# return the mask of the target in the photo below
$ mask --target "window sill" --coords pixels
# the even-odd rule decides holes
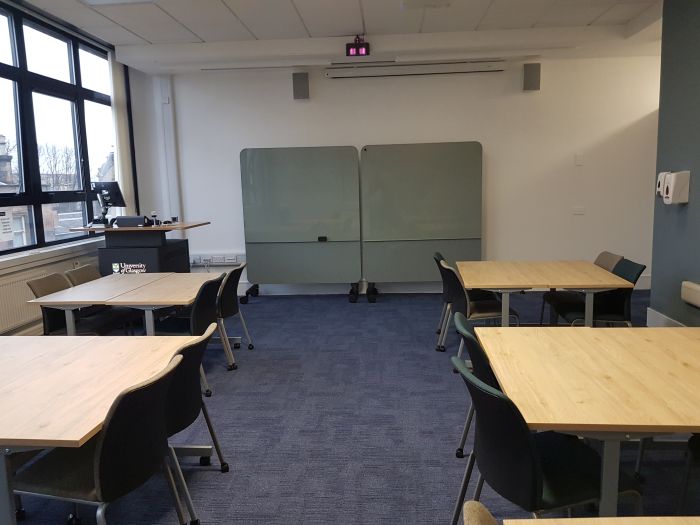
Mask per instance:
[[[33,249],[6,255],[7,256],[0,256],[0,272],[12,271],[18,269],[26,269],[27,267],[45,263],[48,260],[61,258],[94,252],[104,244],[104,237],[100,236],[99,238],[93,238],[52,246]]]

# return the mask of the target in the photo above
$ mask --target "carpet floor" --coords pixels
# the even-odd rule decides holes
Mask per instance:
[[[228,373],[219,342],[211,342],[204,365],[214,394],[207,402],[231,471],[221,474],[215,458],[211,467],[199,467],[196,458],[183,459],[183,469],[203,524],[448,524],[466,461],[454,456],[469,402],[463,382],[451,372],[449,357],[456,352],[458,337],[451,329],[447,353],[435,353],[435,330],[441,306],[439,295],[381,295],[376,303],[349,304],[345,296],[256,297],[243,307],[256,348],[235,351],[240,368]],[[178,523],[165,482],[159,474],[138,490],[109,506],[107,517],[110,524],[169,524]],[[683,448],[650,450],[644,464],[646,513],[658,515],[674,512],[683,464]],[[27,524],[63,523],[71,505],[26,496]],[[527,516],[485,486],[481,499],[498,518]],[[537,294],[514,295],[512,303],[526,323],[539,321],[540,298]],[[202,419],[173,441],[202,444],[211,443]],[[634,292],[634,324],[644,325],[649,292]],[[691,484],[688,511],[700,513],[700,472],[696,473]],[[623,451],[623,469],[633,468],[634,449]],[[83,507],[83,523],[95,523],[92,511]],[[238,320],[229,321],[229,334],[240,334]],[[622,504],[622,513],[631,512],[633,506]]]

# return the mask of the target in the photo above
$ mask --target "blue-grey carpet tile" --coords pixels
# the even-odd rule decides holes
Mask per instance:
[[[469,402],[463,382],[452,372],[449,359],[457,350],[458,336],[450,329],[447,353],[435,353],[435,330],[441,307],[439,294],[417,295],[380,295],[376,304],[368,304],[362,296],[357,304],[350,304],[345,296],[259,297],[242,306],[256,349],[235,351],[240,369],[227,372],[220,342],[213,342],[207,350],[205,368],[215,395],[206,401],[232,471],[221,474],[215,457],[211,467],[200,467],[197,458],[183,459],[183,469],[203,524],[448,524],[467,460],[454,457]],[[110,524],[173,524],[178,522],[164,479],[159,474],[141,488],[111,505],[106,515]],[[674,512],[683,466],[683,448],[650,450],[644,461],[646,513],[665,514]],[[70,510],[70,505],[25,496],[26,524],[61,524]],[[486,486],[481,499],[498,518],[527,516]],[[514,296],[512,306],[520,311],[523,322],[538,322],[541,296],[535,293]],[[173,440],[180,443],[211,443],[202,418]],[[648,292],[634,293],[634,323],[644,325]],[[700,512],[700,467],[691,482],[688,511]],[[623,452],[623,469],[632,470],[636,451],[631,447]],[[228,320],[230,336],[241,333],[238,319]],[[90,507],[81,507],[84,523],[95,523]],[[622,513],[630,513],[633,505],[622,503]],[[593,512],[589,509],[576,510],[577,515]],[[477,481],[475,473],[469,495]]]

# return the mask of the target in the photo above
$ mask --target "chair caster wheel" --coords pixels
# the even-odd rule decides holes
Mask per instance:
[[[222,473],[226,473],[230,471],[228,463],[222,463],[220,469]]]
[[[459,373],[457,369],[455,367],[454,369],[453,367],[452,372],[455,374]]]
[[[638,472],[634,472],[632,478],[640,483],[645,483],[645,477],[640,473]]]
[[[233,348],[236,349],[240,349],[241,344],[239,343],[234,343]]]
[[[438,335],[441,333],[441,330],[439,329],[434,332]]]
[[[209,456],[202,456],[199,458],[199,462],[200,466],[210,466],[211,464],[211,457]]]
[[[24,508],[20,508],[15,511],[15,517],[16,521],[22,521],[26,519],[26,512]]]
[[[201,520],[198,519],[190,521],[190,525],[200,525],[200,521]]]
[[[72,514],[70,514],[67,521],[67,525],[82,525],[82,519]]]
[[[248,350],[252,350],[254,349],[254,345],[251,343],[252,344],[248,344]]]
[[[446,350],[447,349],[443,346],[436,346],[435,351],[440,352],[445,352]]]
[[[212,395],[212,391],[210,389],[206,389],[208,390],[205,390],[204,395],[206,397],[211,397]]]
[[[227,370],[230,371],[238,369],[238,365],[235,363],[227,366]]]
[[[456,452],[455,454],[457,458],[464,458],[464,453],[462,448],[458,448],[457,450],[456,448]]]

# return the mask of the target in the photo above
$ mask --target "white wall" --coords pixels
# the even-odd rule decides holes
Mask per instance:
[[[650,265],[659,78],[659,57],[544,60],[541,92],[522,92],[522,67],[513,64],[505,73],[339,80],[325,79],[320,71],[311,73],[311,100],[293,101],[289,70],[276,70],[181,74],[173,77],[177,145],[182,192],[182,215],[188,219],[211,219],[212,225],[189,233],[191,252],[245,252],[241,202],[239,152],[246,147],[344,145],[479,140],[484,148],[484,259],[592,258],[606,248]],[[162,141],[151,105],[158,106],[151,77],[136,73],[132,82],[138,172],[142,211],[163,206],[157,174],[163,170],[152,150]],[[585,215],[572,215],[572,207],[584,207]],[[584,166],[575,166],[574,155],[581,154]]]

